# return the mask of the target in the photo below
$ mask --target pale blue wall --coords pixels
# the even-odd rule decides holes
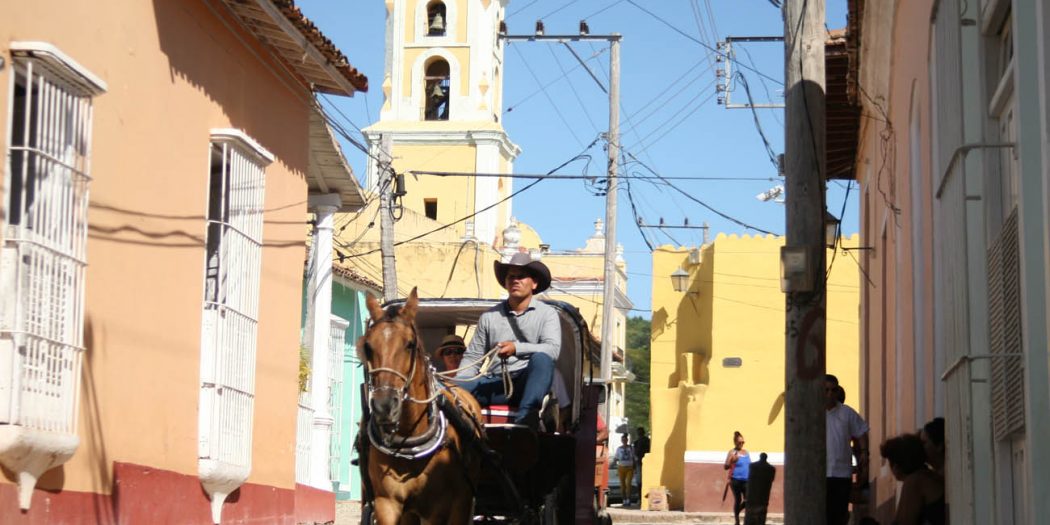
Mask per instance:
[[[332,290],[332,314],[350,322],[345,334],[345,343],[343,351],[343,367],[339,372],[343,374],[342,391],[339,397],[342,399],[342,407],[335,425],[339,432],[337,476],[338,480],[336,498],[342,500],[360,500],[361,496],[360,474],[358,468],[350,464],[350,460],[357,456],[352,446],[356,437],[361,413],[360,394],[363,381],[363,371],[356,354],[356,345],[358,338],[362,335],[367,317],[367,309],[365,305],[365,293],[345,285],[337,277]],[[301,327],[305,331],[306,313],[306,298],[308,284],[304,279]]]

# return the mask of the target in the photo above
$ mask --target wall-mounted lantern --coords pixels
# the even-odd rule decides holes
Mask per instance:
[[[689,273],[682,268],[680,267],[670,275],[674,291],[681,293],[686,292],[689,287]]]
[[[828,248],[834,249],[837,243],[838,231],[841,221],[825,210],[824,221],[825,243]]]

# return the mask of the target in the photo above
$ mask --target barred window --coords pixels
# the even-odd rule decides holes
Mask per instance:
[[[13,42],[10,47],[13,58],[7,124],[9,129],[3,191],[4,209],[0,250],[0,337],[0,424],[10,424],[43,431],[71,434],[76,433],[77,398],[83,350],[84,294],[92,105],[93,97],[105,92],[105,84],[53,46],[38,42]]]
[[[209,194],[207,224],[201,354],[201,385],[199,423],[199,457],[240,469],[246,478],[251,465],[252,432],[263,219],[264,169],[273,159],[272,155],[238,130],[213,130],[210,155]]]

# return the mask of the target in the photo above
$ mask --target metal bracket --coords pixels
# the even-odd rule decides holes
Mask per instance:
[[[1013,357],[1023,357],[1024,353],[997,353],[993,354],[968,354],[961,356],[941,374],[941,382],[945,381],[959,368],[965,363],[968,363],[980,359],[989,359]]]

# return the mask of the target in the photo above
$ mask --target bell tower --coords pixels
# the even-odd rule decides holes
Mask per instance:
[[[386,0],[387,17],[385,74],[382,87],[385,98],[378,121],[364,130],[373,156],[380,157],[380,143],[385,134],[392,139],[391,155],[398,174],[416,170],[510,175],[520,148],[511,142],[501,124],[503,56],[504,44],[497,36],[508,0]],[[449,223],[476,213],[472,219],[456,225],[458,233],[492,245],[511,217],[510,200],[481,212],[512,193],[512,179],[503,177],[447,177],[406,175],[404,206],[439,223]],[[367,171],[368,187],[374,191],[380,175],[377,162],[370,158]]]

